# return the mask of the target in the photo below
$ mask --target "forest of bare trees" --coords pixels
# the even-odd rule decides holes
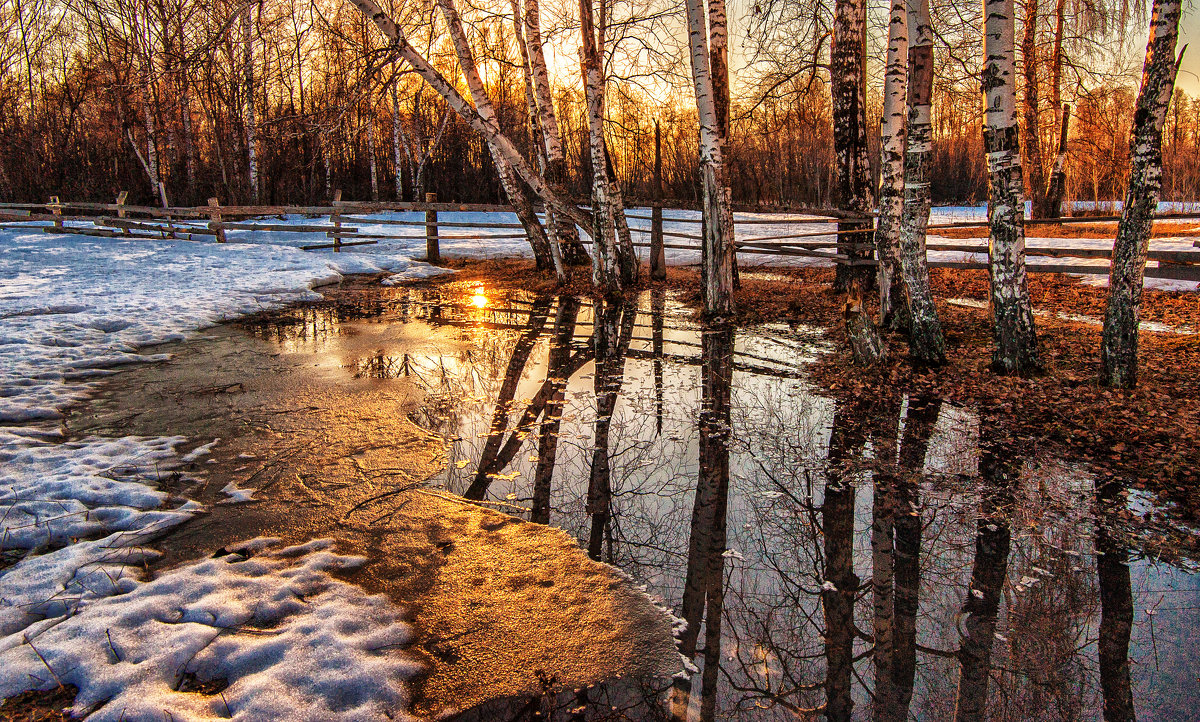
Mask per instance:
[[[107,200],[128,189],[134,202],[195,203],[213,195],[230,201],[315,202],[342,188],[347,199],[410,199],[427,190],[458,202],[503,200],[502,187],[486,143],[405,65],[391,57],[385,41],[353,4],[339,0],[196,1],[187,0],[5,0],[0,12],[0,200],[43,200],[52,193],[78,200]],[[1057,162],[1064,107],[1069,109],[1069,132],[1062,163],[1066,199],[1119,201],[1125,190],[1144,13],[1127,4],[1027,0],[1016,5],[1017,112],[1028,198],[1043,208]],[[734,203],[830,206],[836,191],[829,67],[834,3],[767,3],[729,6],[727,173]],[[698,126],[686,47],[684,3],[602,0],[593,7],[604,87],[604,133],[618,192],[632,200],[652,197],[655,121],[662,128],[664,195],[685,204],[700,204]],[[499,126],[536,165],[534,135],[552,122],[556,141],[544,146],[564,190],[574,196],[590,196],[593,178],[585,86],[579,67],[579,7],[574,3],[523,3],[515,25],[511,2],[459,7]],[[982,29],[980,4],[941,1],[930,8],[935,37],[929,170],[933,203],[980,202],[988,198],[980,96]],[[1200,99],[1175,91],[1163,130],[1163,199],[1192,200],[1200,196],[1200,169],[1191,161],[1200,149]],[[889,8],[871,4],[867,21],[867,128],[873,179],[877,179]],[[453,79],[458,60],[436,3],[410,5],[397,18],[415,47]],[[532,37],[542,39],[551,64],[527,86],[522,53]]]

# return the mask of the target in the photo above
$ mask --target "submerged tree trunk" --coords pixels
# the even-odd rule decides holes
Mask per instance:
[[[1155,0],[1140,93],[1138,98],[1130,144],[1130,178],[1115,242],[1110,270],[1109,291],[1101,348],[1102,380],[1107,386],[1129,388],[1136,386],[1138,373],[1137,355],[1141,300],[1149,240],[1162,185],[1162,130],[1173,91],[1179,63],[1174,54],[1181,11],[1180,0]]]
[[[1047,190],[1044,171],[1039,130],[1039,62],[1037,40],[1037,25],[1039,9],[1038,0],[1025,0],[1025,14],[1021,50],[1023,66],[1024,87],[1023,98],[1024,142],[1033,217],[1040,218],[1044,209]]]
[[[932,293],[926,249],[926,237],[931,207],[930,172],[932,157],[932,137],[931,114],[933,69],[933,35],[930,21],[928,0],[912,0],[907,17],[910,40],[908,54],[907,122],[903,205],[900,234],[900,258],[909,313],[909,347],[914,360],[925,365],[942,365],[945,361],[945,344]]]
[[[985,150],[988,160],[990,196],[989,205],[989,265],[994,336],[993,369],[1002,374],[1028,374],[1040,368],[1034,320],[1026,281],[1023,183],[1016,109],[1013,0],[984,0],[984,62],[982,87],[986,101]]]
[[[570,296],[561,296],[555,320],[555,333],[549,353],[547,365],[547,377],[552,386],[539,431],[538,444],[538,455],[531,508],[531,521],[543,524],[550,524],[550,501],[554,468],[556,463],[560,426],[569,374],[566,369],[571,358],[571,347],[579,305],[578,300]]]
[[[686,0],[689,38],[689,50],[699,123],[703,229],[701,272],[701,295],[704,313],[712,317],[727,317],[734,312],[733,292],[734,232],[730,194],[725,182],[725,163],[720,139],[719,120],[712,78],[704,0]]]
[[[701,337],[701,357],[702,391],[699,424],[699,475],[693,505],[681,612],[686,625],[679,635],[679,651],[687,659],[693,659],[697,652],[701,622],[705,628],[700,720],[714,720],[715,686],[720,663],[721,631],[724,595],[724,555],[727,544],[727,515],[730,467],[729,456],[734,334],[732,326],[722,324],[703,329]],[[670,706],[673,720],[687,720],[691,693],[691,678],[685,675],[676,675],[670,695]]]
[[[1129,651],[1134,613],[1131,579],[1127,552],[1101,522],[1096,527],[1096,563],[1101,607],[1098,640],[1098,660],[1103,703],[1103,719],[1107,722],[1132,722],[1136,719],[1131,682],[1131,666]],[[1115,491],[1114,484],[1103,485],[1100,495],[1100,502],[1112,502],[1104,486]]]
[[[893,327],[908,315],[905,300],[898,287],[900,271],[899,249],[900,227],[904,203],[904,160],[905,156],[908,35],[907,0],[892,0],[890,9],[887,64],[885,71],[883,109],[881,124],[881,180],[879,198],[879,212],[875,236],[880,307],[879,325]]]
[[[848,404],[839,401],[834,411],[833,425],[829,442],[827,479],[821,509],[821,529],[824,542],[824,564],[821,596],[825,626],[823,637],[826,666],[826,717],[831,720],[852,720],[854,701],[852,696],[854,621],[854,604],[861,582],[854,572],[854,515],[856,490],[849,477],[849,471],[857,457],[861,456],[866,440],[862,420],[868,412],[867,404],[859,399]]]

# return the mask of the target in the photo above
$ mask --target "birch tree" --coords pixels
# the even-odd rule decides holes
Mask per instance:
[[[529,196],[520,184],[509,160],[494,139],[488,138],[487,142],[503,188],[508,199],[525,230],[534,252],[538,267],[544,269],[552,266],[560,281],[567,280],[557,245],[551,243],[535,213]],[[438,0],[438,4],[446,21],[462,73],[465,79],[476,110],[489,125],[498,128],[498,123],[490,100],[477,69],[463,25],[453,0]]]
[[[839,0],[835,3],[830,75],[839,203],[839,208],[859,216],[857,220],[842,220],[838,225],[840,239],[851,238],[851,246],[862,245],[861,232],[870,228],[869,212],[872,204],[865,113],[865,36],[866,0]],[[851,262],[838,264],[834,287],[847,292],[844,312],[847,333],[856,364],[874,364],[886,355],[886,347],[875,325],[865,310],[863,296],[870,277],[868,265],[853,263],[863,259],[864,253],[853,249],[847,253]]]
[[[545,57],[540,19],[539,0],[524,0],[523,16],[524,38],[537,117],[536,125],[543,145],[546,164],[544,172],[547,183],[559,194],[565,197],[566,165],[561,132],[552,100],[548,69]],[[589,260],[580,243],[576,226],[551,208],[548,212],[547,225],[559,242],[565,261],[572,265],[588,264]]]
[[[591,0],[579,0],[581,40],[580,53],[586,103],[589,157],[591,161],[593,221],[590,234],[593,239],[593,284],[610,294],[620,293],[622,282],[616,245],[616,222],[612,200],[604,135],[604,87],[601,54],[596,35]]]
[[[1039,127],[1039,54],[1037,39],[1037,28],[1039,13],[1039,0],[1024,0],[1024,24],[1021,45],[1023,84],[1022,110],[1024,122],[1023,140],[1031,199],[1032,217],[1039,218],[1045,207],[1047,187],[1043,165]]]
[[[909,347],[914,360],[927,365],[939,365],[945,362],[944,339],[933,298],[926,252],[926,237],[931,207],[930,166],[932,159],[932,136],[931,113],[934,70],[933,61],[933,37],[928,0],[909,0],[906,24],[912,37],[908,47],[907,123],[903,189],[903,205],[900,236],[900,258],[909,313]]]
[[[903,298],[893,291],[900,272],[899,249],[900,225],[904,202],[904,158],[905,154],[908,35],[907,8],[906,0],[892,0],[890,4],[887,63],[884,78],[883,113],[880,126],[881,144],[881,176],[878,217],[875,238],[880,305],[880,325],[894,325],[907,315]]]
[[[1130,178],[1115,242],[1110,270],[1109,291],[1101,348],[1102,380],[1108,386],[1130,388],[1136,385],[1138,369],[1137,358],[1140,309],[1149,239],[1162,185],[1162,133],[1182,53],[1176,59],[1175,49],[1181,12],[1181,0],[1154,0],[1148,44],[1130,144]]]
[[[243,39],[243,61],[244,103],[245,111],[244,120],[247,150],[248,176],[251,200],[256,203],[260,200],[260,184],[257,154],[257,125],[255,111],[255,90],[252,15],[252,5],[247,4],[243,9],[241,19]]]
[[[531,169],[510,139],[502,133],[494,115],[470,104],[444,76],[418,51],[408,42],[406,36],[391,18],[372,0],[349,0],[391,41],[396,54],[429,84],[431,88],[445,99],[449,107],[464,120],[489,143],[489,148],[504,160],[516,175],[538,196],[556,212],[578,225],[590,226],[587,216],[548,186],[544,179]]]
[[[866,0],[837,0],[835,4],[830,51],[830,86],[832,109],[834,150],[837,168],[837,198],[839,210],[861,215],[860,219],[839,221],[839,231],[848,233],[839,239],[849,242],[848,256],[856,260],[868,259],[870,254],[853,247],[861,246],[866,236],[859,233],[870,228],[869,221],[862,221],[873,205],[866,123],[865,94],[866,61],[865,44]],[[851,280],[857,279],[862,286],[871,269],[864,265],[838,264],[835,280],[835,290],[850,291]]]
[[[1014,0],[984,0],[984,63],[981,86],[985,97],[984,145],[988,161],[990,197],[989,204],[989,266],[994,339],[993,369],[1002,374],[1028,374],[1040,368],[1036,334],[1026,278],[1024,216],[1024,194],[1016,109],[1014,42]]]
[[[703,309],[706,314],[715,317],[728,316],[735,310],[732,294],[733,279],[734,233],[730,194],[725,182],[725,169],[720,132],[720,123],[712,78],[710,49],[703,0],[686,0],[689,40],[689,53],[696,99],[699,124],[700,167],[704,223],[701,270],[701,293]]]

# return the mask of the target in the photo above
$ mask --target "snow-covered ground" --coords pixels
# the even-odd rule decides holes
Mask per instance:
[[[423,227],[376,223],[371,220],[424,220],[420,213],[389,213],[344,222],[364,233],[409,236],[344,250],[302,251],[298,246],[328,241],[321,233],[230,231],[228,244],[157,240],[129,240],[49,233],[25,226],[0,230],[0,696],[69,682],[81,688],[75,711],[100,719],[176,718],[201,719],[230,716],[369,719],[405,706],[403,683],[414,665],[394,649],[407,639],[397,608],[327,574],[362,560],[335,555],[324,542],[273,552],[266,542],[251,542],[242,552],[186,565],[146,582],[138,571],[157,554],[149,545],[159,535],[203,510],[196,502],[168,496],[157,481],[185,461],[175,449],[186,440],[176,437],[63,440],[56,423],[66,407],[91,393],[90,382],[127,363],[163,360],[163,354],[137,353],[143,347],[188,337],[220,321],[314,296],[313,288],[351,273],[391,271],[396,281],[444,272],[418,260],[426,252]],[[477,257],[527,255],[530,247],[510,229],[442,229],[442,254]],[[831,229],[807,216],[739,213],[736,219],[772,222],[738,226],[740,240]],[[218,697],[177,693],[183,674],[230,683]],[[698,212],[667,211],[666,232],[699,235]],[[986,208],[935,208],[933,223],[984,219]],[[441,213],[440,221],[517,223],[513,214]],[[744,266],[827,263],[819,259],[747,255]],[[668,249],[669,264],[698,263],[696,250]],[[1105,242],[1030,238],[1030,246]],[[1153,248],[1193,248],[1189,241],[1154,241]],[[960,260],[966,254],[934,251],[934,260]],[[667,243],[695,245],[696,240],[667,236]],[[633,218],[633,229],[649,229],[649,220]],[[282,222],[312,224],[312,218],[289,217]],[[247,498],[243,491],[231,489],[233,500]],[[648,209],[634,209],[631,216],[649,216]]]

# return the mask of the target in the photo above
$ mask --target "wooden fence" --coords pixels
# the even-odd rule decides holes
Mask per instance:
[[[392,240],[425,241],[427,259],[440,262],[440,241],[511,239],[525,238],[522,224],[514,222],[456,221],[438,213],[469,212],[512,214],[512,208],[506,205],[438,203],[435,194],[427,194],[426,203],[343,201],[339,190],[330,205],[306,206],[221,206],[215,198],[200,207],[127,206],[123,192],[113,204],[60,202],[55,196],[47,203],[0,204],[0,227],[27,227],[34,222],[47,232],[118,238],[226,242],[226,231],[323,234],[329,241],[300,246],[303,250],[340,249]],[[869,230],[840,231],[835,228],[812,230],[812,226],[835,226],[839,221],[832,212],[818,211],[801,219],[757,218],[735,220],[744,237],[736,242],[738,254],[816,259],[836,264],[875,265],[875,259],[852,258],[850,251],[870,251]],[[640,235],[633,245],[700,252],[703,220],[696,218],[663,218],[661,205],[653,206],[650,213],[628,212],[631,230]],[[1200,281],[1200,250],[1151,250],[1147,258],[1158,265],[1146,268],[1146,277]],[[1027,256],[1063,259],[1111,259],[1111,248],[1064,244],[1049,245],[1033,243],[1026,247]],[[1108,265],[1065,261],[1060,263],[1028,263],[1027,271],[1037,273],[1108,274]],[[928,250],[986,256],[987,241],[950,242],[935,239],[928,243]],[[1025,225],[1111,223],[1120,219],[1116,216],[1090,216],[1045,220],[1027,220]],[[987,269],[987,263],[966,256],[958,260],[929,260],[934,268]],[[988,227],[985,220],[929,225],[929,234],[936,237],[939,230]],[[411,220],[367,217],[382,212],[420,212],[425,217]],[[792,232],[753,235],[755,226],[804,226]],[[270,216],[307,215],[314,219],[307,223],[271,222]],[[1162,214],[1157,220],[1200,220],[1200,214]],[[397,229],[392,233],[363,231],[362,225]],[[1200,238],[1199,231],[1188,231],[1183,237]],[[676,229],[680,225],[696,226],[694,232]],[[1200,249],[1200,239],[1192,244]]]

